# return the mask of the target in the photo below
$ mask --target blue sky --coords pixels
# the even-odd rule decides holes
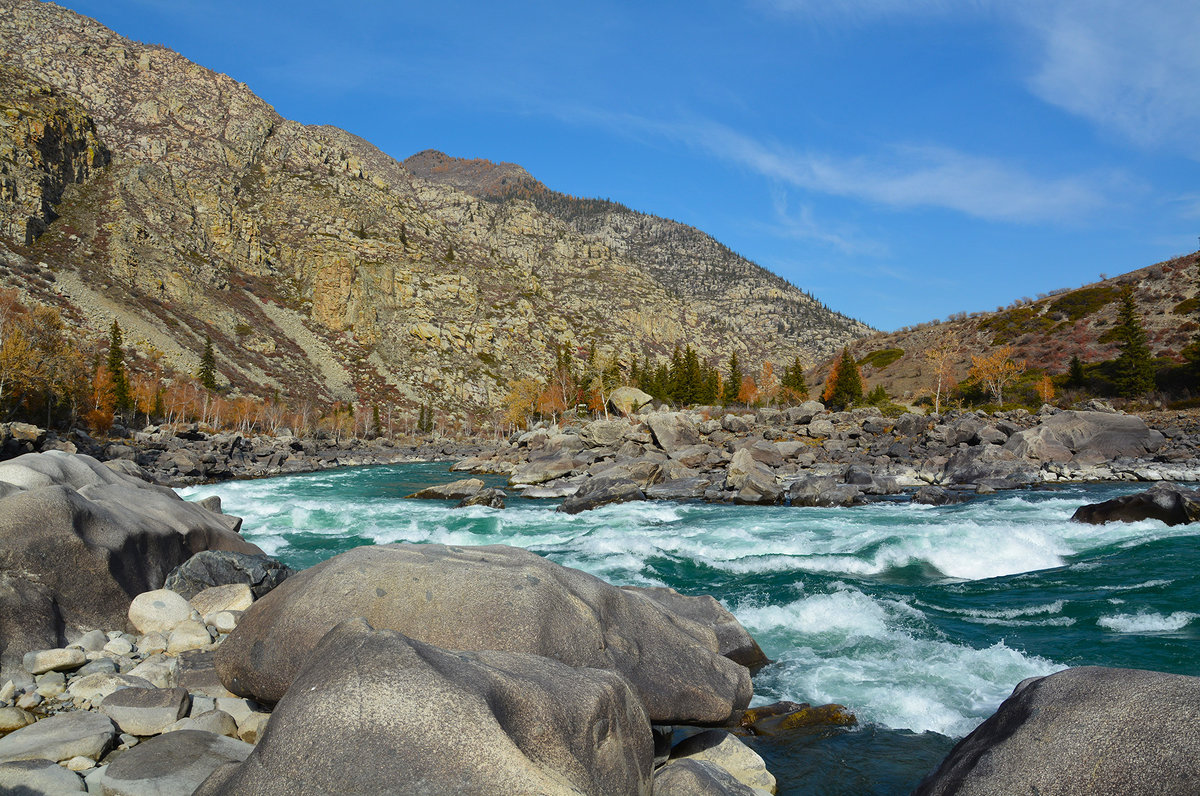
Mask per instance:
[[[643,2],[264,2],[221,0],[67,0],[66,5],[136,40],[164,44],[207,67],[240,79],[289,119],[344,127],[399,159],[426,148],[520,164],[553,189],[581,196],[600,196],[693,225],[819,297],[831,307],[888,330],[961,311],[985,310],[1059,287],[1072,287],[1196,250],[1200,224],[1200,5],[1192,0],[702,0],[687,3]]]

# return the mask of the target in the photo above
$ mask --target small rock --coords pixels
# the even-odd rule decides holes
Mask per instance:
[[[213,629],[222,634],[226,634],[230,633],[235,629],[242,614],[242,611],[220,611],[206,617],[206,620]]]
[[[0,762],[38,758],[52,760],[56,762],[78,756],[83,756],[98,760],[111,746],[117,731],[111,720],[105,716],[91,712],[78,711],[57,714],[15,731],[0,739]]]
[[[671,752],[672,760],[688,759],[708,761],[722,768],[743,784],[773,793],[777,790],[776,779],[768,770],[762,758],[744,743],[725,730],[712,729],[690,737],[676,745]]]
[[[140,637],[137,642],[136,646],[140,653],[148,657],[163,653],[167,650],[167,639],[165,635],[157,632],[153,632]]]
[[[153,683],[139,676],[113,673],[95,673],[72,681],[67,690],[74,699],[97,703],[118,690],[131,687],[148,688],[156,687]]]
[[[69,770],[75,772],[80,772],[87,771],[96,767],[96,761],[88,757],[80,756],[75,756],[65,762],[65,767]]]
[[[243,761],[255,747],[250,744],[201,730],[181,730],[149,739],[117,757],[109,767],[105,775],[106,792],[125,794],[191,794],[218,768],[226,763]]]
[[[102,657],[91,661],[75,672],[73,678],[80,678],[96,674],[109,674],[116,673],[118,668],[116,663],[112,658]]]
[[[653,782],[653,793],[657,796],[761,796],[762,792],[739,782],[733,775],[711,762],[699,760],[685,759],[679,761],[671,762],[659,769],[655,774]]]
[[[167,653],[175,655],[185,651],[199,649],[210,646],[213,639],[204,623],[189,619],[178,624],[170,633],[168,638]]]
[[[67,648],[31,651],[25,654],[22,661],[23,667],[32,674],[37,675],[52,671],[57,672],[77,669],[87,663],[87,657],[82,649]]]
[[[16,707],[26,710],[31,710],[39,706],[43,702],[43,697],[35,692],[26,692],[16,699]]]
[[[265,730],[271,714],[258,712],[250,713],[243,721],[238,724],[238,737],[242,740],[249,743],[257,744],[262,735]]]
[[[192,607],[208,622],[209,615],[224,611],[245,611],[252,605],[254,598],[249,585],[244,583],[216,586],[205,589],[193,597],[189,601]]]
[[[122,637],[117,638],[109,641],[103,646],[104,651],[111,653],[118,656],[126,656],[132,653],[134,649],[134,645],[126,639]]]
[[[140,594],[132,600],[128,614],[130,624],[141,634],[156,632],[168,633],[179,624],[191,618],[191,607],[185,599],[175,592],[167,589],[160,589]]]
[[[76,646],[85,651],[100,651],[108,640],[106,634],[100,630],[91,630],[84,634],[75,642],[71,646]]]
[[[123,731],[134,735],[146,736],[159,734],[186,715],[189,704],[189,692],[182,688],[162,689],[126,688],[113,693],[104,699],[100,707]]]
[[[26,759],[0,764],[0,793],[11,794],[22,796],[60,796],[58,794],[86,792],[84,781],[76,774],[60,766],[56,762],[44,759]]]
[[[10,733],[35,722],[36,720],[32,713],[17,707],[5,707],[0,709],[0,735]]]
[[[160,655],[156,655],[146,659],[125,673],[130,676],[145,679],[155,687],[164,688],[174,687],[177,664],[177,659]]]
[[[66,679],[64,674],[60,672],[50,672],[37,676],[35,680],[36,684],[36,693],[45,698],[50,698],[58,696],[62,694],[66,691]]]
[[[197,715],[181,719],[165,730],[165,732],[171,732],[183,730],[201,730],[232,738],[239,738],[237,722],[226,712],[214,709]]]

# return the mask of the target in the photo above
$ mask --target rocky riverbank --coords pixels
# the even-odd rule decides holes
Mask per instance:
[[[903,492],[932,503],[961,499],[967,494],[1066,481],[1200,481],[1200,431],[1189,415],[1163,416],[1161,429],[1152,428],[1138,416],[1120,413],[1099,402],[1078,411],[1047,407],[1035,414],[1022,410],[994,414],[954,412],[938,415],[904,414],[893,419],[872,408],[830,413],[817,401],[786,410],[766,409],[753,413],[715,413],[710,410],[637,413],[628,418],[563,425],[544,425],[516,436],[496,450],[456,462],[454,471],[508,474],[510,487],[524,497],[564,497],[563,511],[574,512],[614,502],[647,499],[693,499],[749,504],[850,505]]]

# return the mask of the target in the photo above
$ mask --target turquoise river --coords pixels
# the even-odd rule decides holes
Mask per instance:
[[[348,469],[184,489],[188,499],[220,494],[227,512],[244,517],[244,536],[297,569],[360,545],[402,542],[515,545],[618,584],[666,585],[688,594],[714,594],[751,631],[774,663],[755,676],[756,704],[781,700],[846,704],[859,716],[859,728],[748,739],[779,779],[780,794],[906,794],[960,738],[988,717],[1021,679],[1079,665],[1125,666],[1200,676],[1200,526],[1167,527],[1156,521],[1089,526],[1068,521],[1077,506],[1145,488],[1136,484],[1067,486],[978,497],[965,505],[935,508],[890,501],[848,509],[726,506],[697,503],[631,503],[570,516],[554,512],[557,502],[510,498],[507,510],[453,508],[451,502],[402,500],[421,486],[454,480],[445,462]]]

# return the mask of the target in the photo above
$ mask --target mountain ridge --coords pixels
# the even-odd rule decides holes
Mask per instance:
[[[624,235],[683,226],[619,213],[586,231],[520,197],[486,199],[420,176],[360,137],[331,126],[307,126],[283,118],[244,84],[206,69],[163,47],[132,42],[84,16],[35,0],[0,0],[0,66],[78,105],[111,158],[65,189],[35,240],[5,239],[3,281],[35,301],[57,305],[72,324],[97,336],[118,319],[135,347],[157,351],[180,372],[195,372],[206,337],[212,340],[219,371],[235,392],[284,394],[294,400],[387,403],[408,411],[434,401],[468,423],[496,412],[509,381],[548,372],[559,344],[579,354],[594,344],[626,363],[639,356],[666,359],[674,347],[691,346],[716,366],[736,351],[745,362],[816,361],[868,329],[828,310],[795,288],[748,269],[753,284],[741,285],[742,312],[729,314],[729,291],[704,301],[691,300],[704,275],[684,283],[670,274],[723,268],[719,243],[705,244],[718,260],[691,259],[671,272],[655,240],[627,241]],[[34,144],[12,140],[13,159]],[[31,188],[30,177],[16,187],[22,194]]]

